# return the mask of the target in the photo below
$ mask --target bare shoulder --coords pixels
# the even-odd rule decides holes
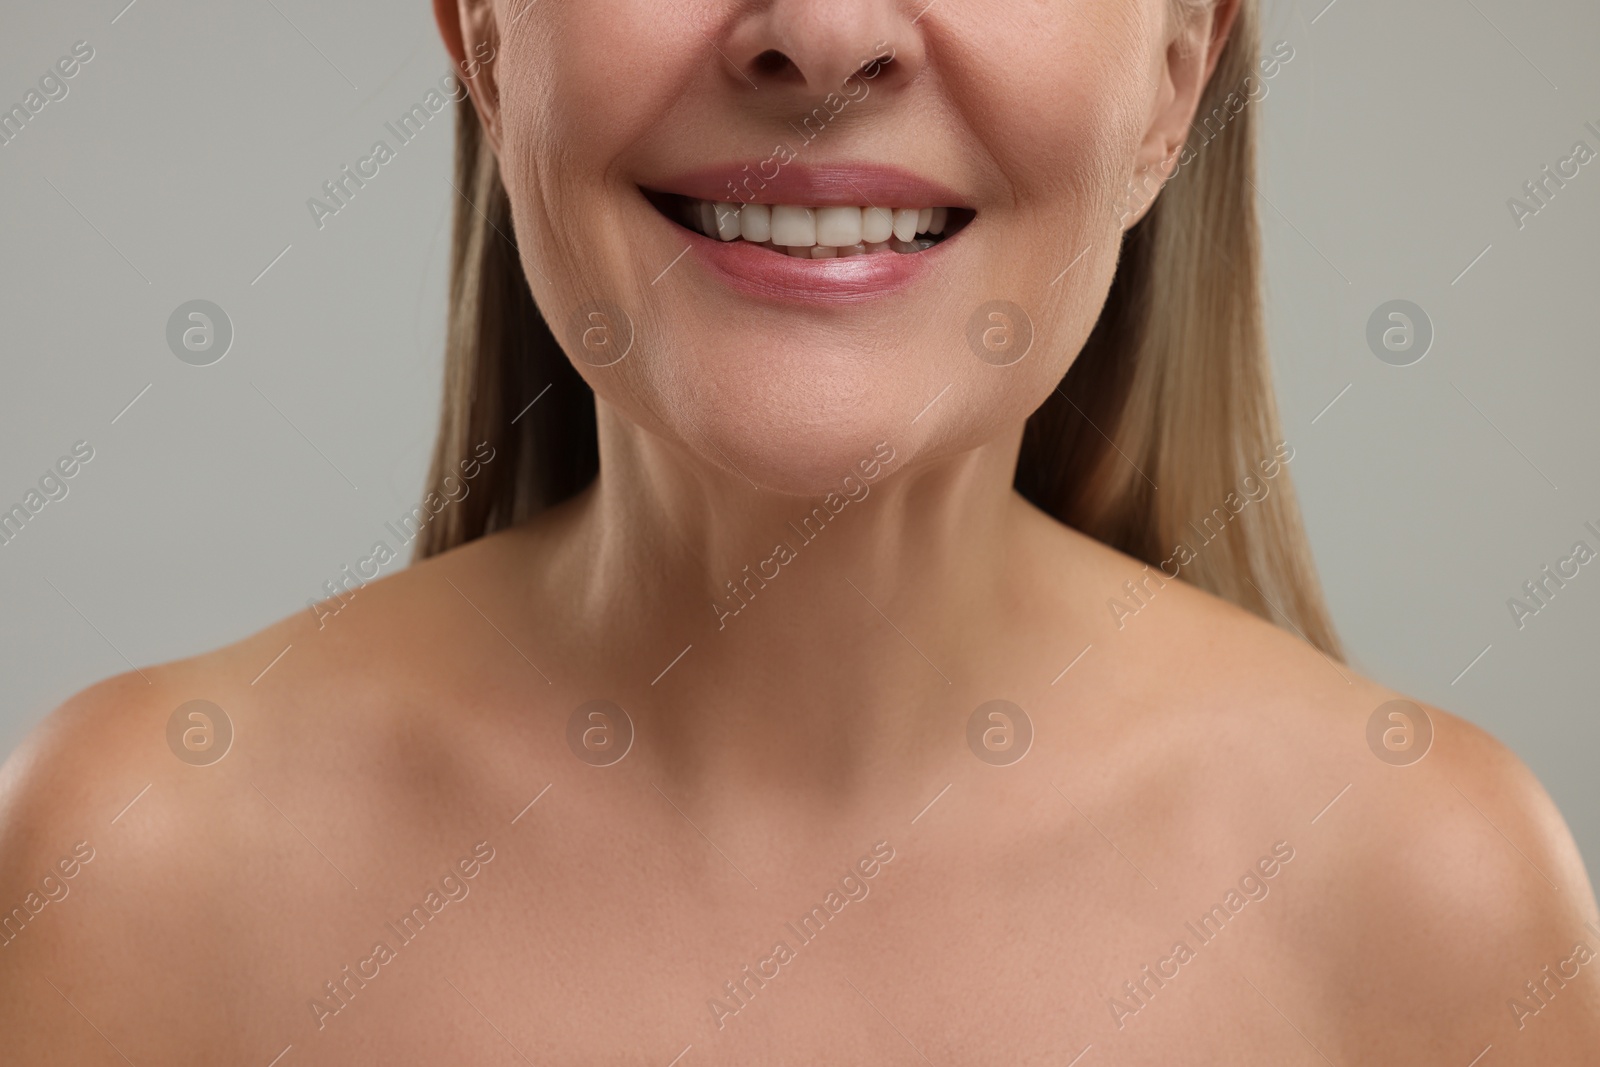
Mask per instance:
[[[121,824],[134,803],[159,786],[182,789],[186,783],[182,762],[167,743],[169,722],[183,723],[174,738],[191,765],[200,765],[208,750],[225,755],[232,741],[228,724],[209,712],[214,701],[201,699],[201,693],[216,697],[228,689],[219,678],[232,658],[227,650],[192,660],[143,668],[107,679],[79,692],[50,714],[0,766],[0,880],[16,873],[19,866],[58,850],[63,838],[90,835],[102,841]],[[186,711],[175,720],[173,713],[182,706]]]
[[[114,1047],[135,1062],[211,1062],[277,1054],[305,1005],[286,997],[281,1008],[246,1003],[250,987],[318,988],[323,947],[362,905],[355,886],[365,877],[403,880],[433,862],[434,828],[450,811],[443,798],[472,798],[471,776],[450,762],[469,730],[451,722],[449,692],[478,664],[450,644],[449,635],[476,617],[450,584],[477,598],[471,551],[440,568],[430,562],[366,585],[318,611],[305,610],[228,647],[182,661],[142,668],[89,687],[55,710],[0,767],[0,1031],[27,1062],[99,1062]],[[170,1007],[203,995],[207,1011],[187,1014]],[[458,825],[440,851],[460,848]],[[241,980],[240,960],[250,960],[248,981]]]
[[[191,658],[137,669],[87,687],[50,714],[0,767],[0,874],[58,849],[59,840],[92,825],[105,837],[135,824],[148,798],[201,796],[207,783],[228,777],[239,763],[263,779],[279,772],[321,772],[319,753],[345,751],[339,780],[351,781],[350,766],[360,764],[402,718],[417,744],[429,742],[430,717],[413,714],[418,706],[437,707],[438,694],[455,686],[473,664],[462,664],[449,639],[465,618],[475,618],[495,577],[483,558],[497,549],[489,538],[357,587],[296,613],[238,642]],[[181,847],[184,835],[173,831],[150,844]]]
[[[224,811],[216,777],[195,772],[208,744],[225,751],[230,739],[211,702],[196,702],[198,693],[217,694],[208,676],[214,665],[202,663],[145,668],[93,685],[58,708],[0,768],[0,974],[0,1025],[12,1050],[27,1062],[96,1062],[109,1053],[105,1032],[119,1035],[111,1045],[130,1057],[172,1054],[147,1028],[153,1005],[136,996],[116,996],[116,988],[153,990],[179,965],[194,979],[217,980],[214,998],[230,987],[194,946],[213,939],[203,932],[226,929],[230,858],[250,848],[250,835],[226,818],[208,818],[200,813]],[[185,764],[166,744],[173,711],[188,706],[177,742],[195,763]],[[224,1053],[201,1042],[197,1052]]]
[[[1121,699],[1136,710],[1119,715],[1117,744],[1137,751],[1149,786],[1141,797],[1175,829],[1168,843],[1198,869],[1212,849],[1243,857],[1281,841],[1296,857],[1282,867],[1275,911],[1264,911],[1262,992],[1325,1053],[1364,1063],[1469,1062],[1492,1043],[1498,1063],[1577,1063],[1600,1046],[1600,927],[1592,888],[1572,836],[1545,790],[1521,760],[1487,732],[1455,715],[1376,683],[1277,626],[1179,581],[1155,585],[1130,602],[1124,581],[1139,581],[1144,565],[1103,547],[1090,555],[1091,584],[1128,613],[1107,608],[1095,646],[1121,678]]]
[[[1577,1063],[1600,1046],[1600,932],[1592,886],[1572,836],[1546,791],[1522,761],[1481,728],[1435,707],[1397,697],[1378,705],[1361,724],[1372,763],[1353,778],[1348,795],[1314,827],[1326,838],[1326,850],[1304,869],[1314,894],[1298,915],[1303,950],[1322,961],[1323,994],[1352,1032],[1366,1037],[1349,1048],[1374,1063],[1396,1055],[1396,1046],[1377,1025],[1395,1002],[1407,1005],[1405,1041],[1418,1052],[1449,1050],[1470,1060],[1492,1045],[1504,1063]]]

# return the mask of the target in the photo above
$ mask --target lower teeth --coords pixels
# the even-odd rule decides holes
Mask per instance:
[[[891,240],[887,242],[869,244],[861,243],[846,247],[820,246],[783,246],[770,242],[748,242],[741,238],[729,243],[753,243],[760,247],[796,258],[810,259],[825,258],[847,258],[851,256],[891,251],[902,254],[912,254],[926,250],[939,242],[929,237],[919,237],[909,241]]]

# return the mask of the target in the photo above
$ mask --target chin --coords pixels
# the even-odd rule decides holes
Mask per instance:
[[[745,476],[763,490],[804,500],[823,499],[835,494],[848,499],[859,499],[866,488],[882,482],[902,464],[905,448],[886,436],[873,437],[857,435],[829,440],[824,447],[807,450],[797,441],[792,449],[768,448],[737,460]]]
[[[800,497],[815,497],[838,491],[845,476],[876,482],[897,466],[908,452],[916,405],[904,393],[904,383],[879,383],[875,377],[816,371],[810,374],[734,373],[704,377],[672,406],[671,435],[701,459],[767,491]]]

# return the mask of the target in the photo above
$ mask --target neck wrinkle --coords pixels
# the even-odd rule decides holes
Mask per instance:
[[[929,708],[965,700],[973,671],[963,668],[972,635],[1002,631],[1017,593],[1027,506],[1010,486],[1022,429],[973,450],[895,470],[893,460],[859,494],[797,496],[753,488],[749,481],[614,416],[602,419],[601,475],[579,501],[569,542],[578,549],[560,581],[573,584],[561,601],[578,606],[577,632],[608,634],[612,658],[637,677],[618,678],[619,691],[638,693],[648,705],[654,744],[675,775],[758,774],[807,759],[831,785],[883,756],[885,745],[904,753],[930,742]],[[687,646],[691,650],[654,686],[651,681]]]

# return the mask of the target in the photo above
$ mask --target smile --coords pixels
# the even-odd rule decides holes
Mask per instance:
[[[911,255],[923,252],[948,239],[968,223],[974,214],[970,209],[945,207],[899,207],[839,205],[743,204],[644,190],[646,198],[669,220],[709,239],[753,245],[781,255],[802,259],[827,259],[888,253]]]
[[[708,277],[747,298],[794,307],[827,308],[881,300],[910,290],[933,271],[952,282],[964,241],[955,241],[979,214],[969,195],[902,167],[879,163],[843,162],[820,165],[795,160],[775,170],[754,171],[737,163],[712,164],[694,172],[642,181],[636,188],[663,223],[687,241],[691,257]]]

